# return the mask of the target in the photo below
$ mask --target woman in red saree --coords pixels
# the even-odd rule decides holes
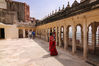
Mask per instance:
[[[58,54],[58,53],[56,49],[56,43],[54,38],[51,32],[50,34],[49,47],[50,55],[53,56],[59,55]]]

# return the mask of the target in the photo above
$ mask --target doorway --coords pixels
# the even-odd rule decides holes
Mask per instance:
[[[23,38],[23,30],[21,29],[19,29],[19,38]]]
[[[4,28],[0,28],[0,39],[5,39],[5,32]]]

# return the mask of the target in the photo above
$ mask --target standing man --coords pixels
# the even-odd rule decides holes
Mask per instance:
[[[32,32],[33,38],[34,40],[35,37],[35,32],[34,31]]]

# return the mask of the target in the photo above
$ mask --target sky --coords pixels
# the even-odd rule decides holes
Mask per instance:
[[[69,1],[71,6],[72,4],[74,1],[74,0],[14,0],[16,1],[23,2],[27,3],[30,7],[30,16],[36,18],[36,19],[40,19],[40,20],[46,17],[47,16],[49,16],[47,15],[53,12],[51,11],[55,11],[57,9],[58,11],[59,7],[62,8],[64,4],[65,8],[66,7],[68,3],[68,1]],[[80,0],[76,0],[79,2],[80,2]]]

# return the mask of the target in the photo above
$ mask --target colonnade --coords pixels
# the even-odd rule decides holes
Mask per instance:
[[[28,38],[28,35],[29,31],[35,31],[32,27],[32,29],[20,28],[18,29],[19,37],[20,38]]]
[[[88,41],[89,39],[88,38],[89,36],[88,35],[89,27],[86,23],[82,25],[83,24],[71,25],[66,25],[54,26],[46,28],[43,29],[43,28],[35,30],[37,31],[37,34],[36,35],[41,38],[43,38],[39,36],[43,36],[42,35],[46,37],[42,39],[44,39],[44,40],[48,41],[50,36],[49,34],[51,34],[49,33],[55,31],[56,35],[56,40],[57,46],[58,46],[66,50],[67,51],[70,45],[72,48],[71,50],[72,54],[76,54],[77,50],[80,50],[76,48],[78,48],[82,49],[83,53],[83,57],[85,60],[88,56],[88,51],[91,50],[95,53],[96,49],[95,51],[96,47],[96,29],[99,29],[98,27],[99,23],[94,22],[90,24],[92,27],[91,26],[92,30],[92,37],[91,35],[92,39],[92,43],[91,47],[89,46]],[[78,37],[81,37],[77,39],[77,29],[78,31],[77,27],[79,26],[80,28],[80,32],[81,32],[79,36]],[[69,36],[69,30],[71,34]],[[99,43],[97,47],[99,48]],[[72,28],[70,31],[69,28]]]

